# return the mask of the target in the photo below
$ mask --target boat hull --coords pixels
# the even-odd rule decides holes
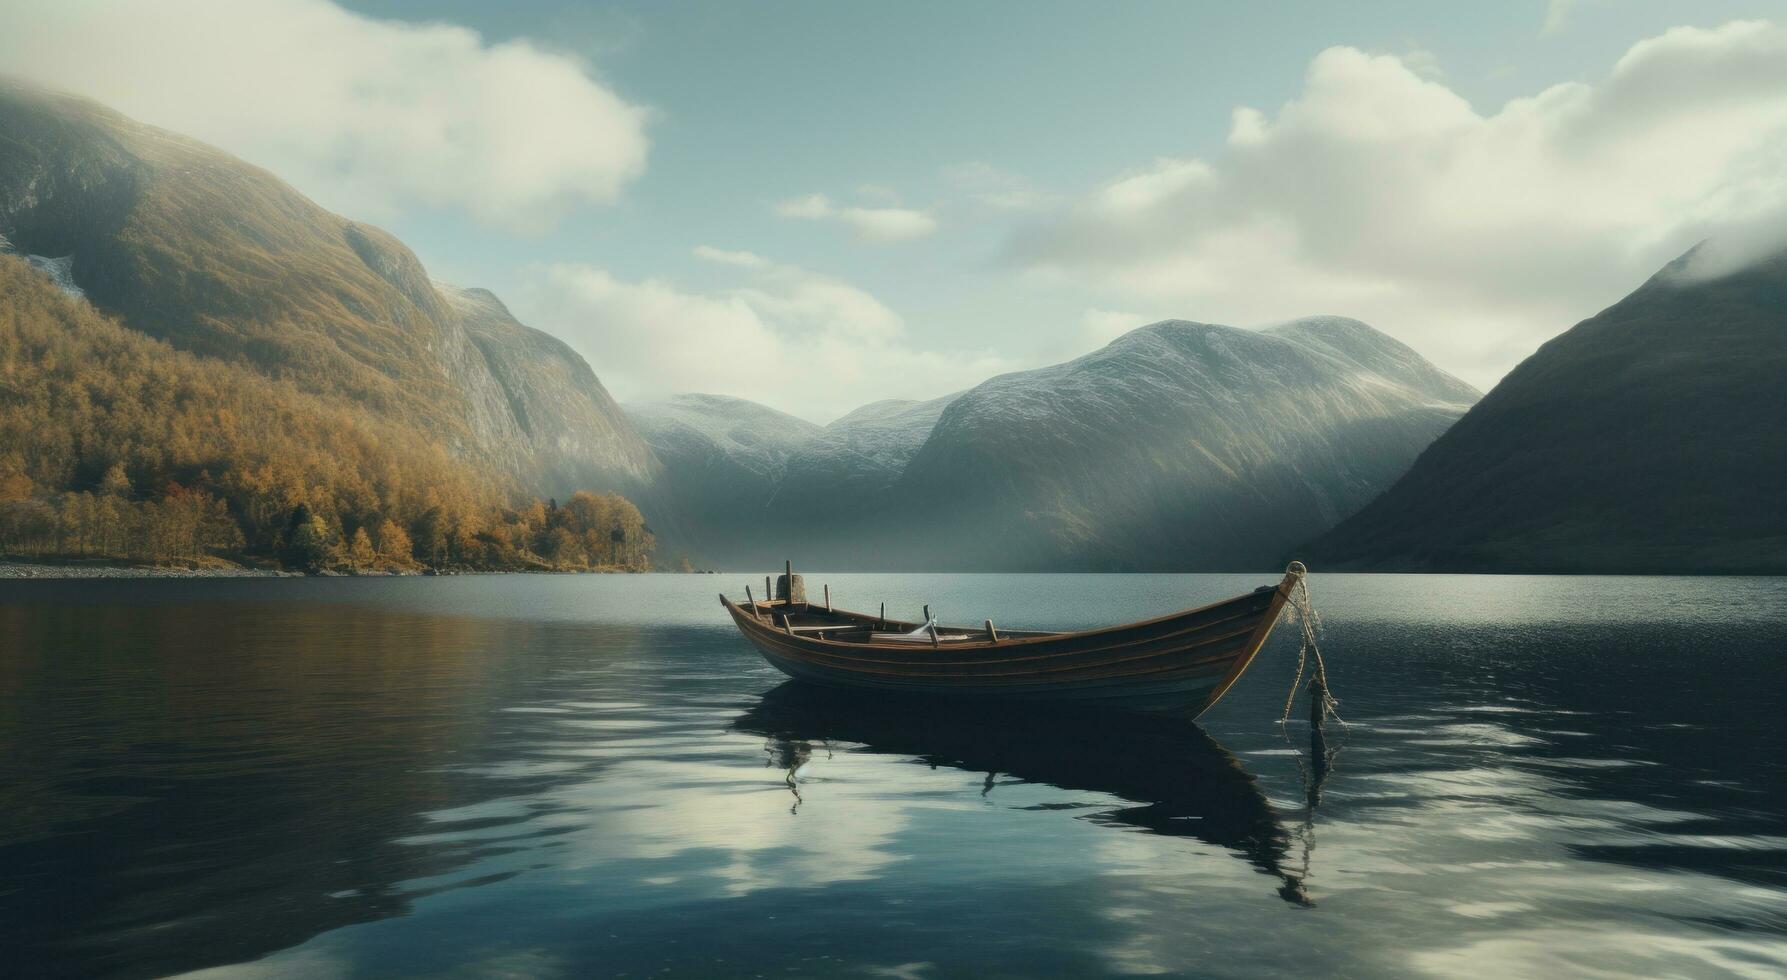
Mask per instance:
[[[795,680],[827,687],[961,698],[996,698],[1040,702],[1068,702],[1138,710],[1204,711],[1215,704],[1244,671],[1268,637],[1297,581],[1289,574],[1281,584],[1215,604],[1144,622],[1092,631],[940,645],[850,642],[789,629],[796,622],[811,622],[803,630],[821,631],[829,616],[864,620],[862,616],[781,603],[743,606],[721,598],[740,630],[769,664]]]

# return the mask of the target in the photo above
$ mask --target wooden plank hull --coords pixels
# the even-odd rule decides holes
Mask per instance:
[[[1145,710],[1207,710],[1232,686],[1267,639],[1298,578],[1290,573],[1280,584],[1208,606],[1144,622],[1091,631],[939,643],[866,642],[848,638],[855,631],[912,629],[914,624],[885,622],[866,615],[782,602],[741,605],[720,597],[740,630],[770,664],[796,680],[829,687],[940,696],[1082,703]],[[963,628],[945,628],[943,633],[962,633]]]

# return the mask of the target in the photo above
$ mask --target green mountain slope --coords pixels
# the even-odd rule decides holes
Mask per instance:
[[[1787,572],[1787,514],[1779,504],[1787,481],[1787,251],[1717,279],[1695,278],[1692,252],[1668,266],[1625,299],[1542,346],[1428,449],[1388,492],[1305,549],[1312,564],[1328,567],[1418,570],[1636,573]]]

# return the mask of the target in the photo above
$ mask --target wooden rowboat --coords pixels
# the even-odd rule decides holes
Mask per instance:
[[[981,627],[952,627],[899,621],[831,607],[828,587],[823,605],[808,602],[799,578],[790,569],[779,579],[775,600],[758,600],[748,590],[745,604],[719,596],[738,628],[771,665],[796,680],[832,687],[935,696],[992,697],[1096,704],[1147,710],[1187,710],[1196,716],[1214,705],[1240,677],[1268,637],[1304,573],[1301,564],[1293,563],[1281,582],[1227,600],[1150,620],[1080,632],[1006,631],[988,621]]]

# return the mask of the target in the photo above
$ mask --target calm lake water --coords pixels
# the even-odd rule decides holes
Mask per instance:
[[[1324,774],[1304,723],[1276,725],[1295,664],[1294,631],[1281,629],[1242,682],[1196,726],[1176,718],[1068,718],[1009,710],[894,709],[785,687],[725,622],[715,597],[762,575],[0,583],[0,972],[12,976],[602,976],[1016,976],[1157,973],[1218,976],[1782,975],[1787,954],[1787,579],[1313,576],[1346,733],[1332,726]],[[812,575],[843,605],[914,616],[923,601],[948,620],[1066,628],[1140,618],[1246,591],[1274,576]]]

